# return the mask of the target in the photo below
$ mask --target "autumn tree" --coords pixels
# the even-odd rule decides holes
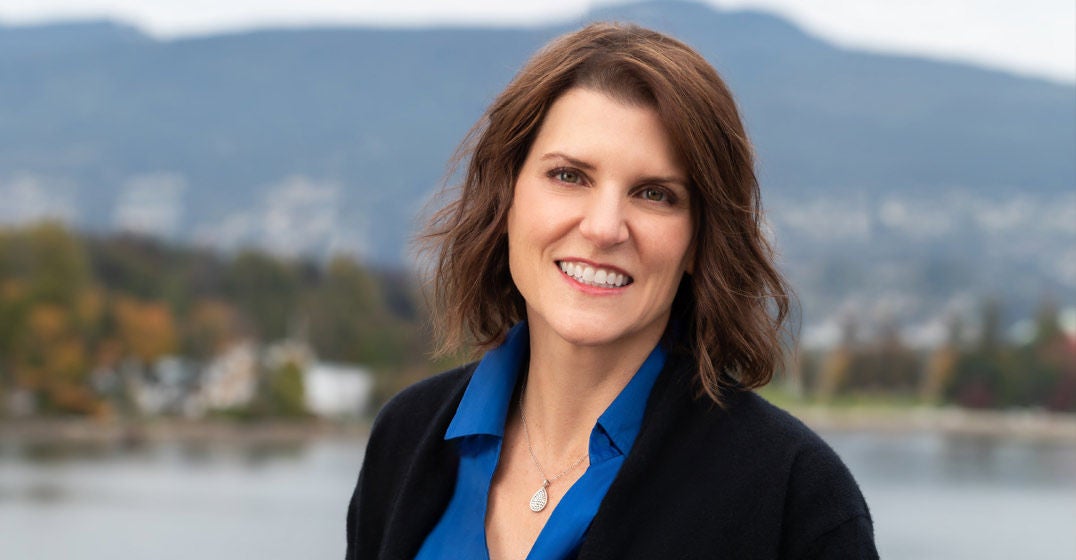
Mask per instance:
[[[150,364],[160,357],[174,352],[177,342],[177,334],[172,312],[163,302],[142,301],[126,296],[118,296],[113,303],[113,311],[117,326],[119,338],[123,345],[126,355],[137,359],[143,364]]]
[[[85,385],[90,364],[88,343],[97,334],[100,318],[99,293],[93,285],[88,255],[80,242],[57,224],[45,223],[21,232],[17,231],[0,236],[0,360],[5,384],[31,391],[44,409],[62,412],[92,412],[96,407],[95,399]]]

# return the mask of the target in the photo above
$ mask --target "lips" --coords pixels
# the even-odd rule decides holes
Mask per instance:
[[[628,286],[634,281],[631,276],[615,270],[591,264],[573,261],[558,261],[557,263],[562,272],[576,281],[585,285],[604,288],[618,288]]]

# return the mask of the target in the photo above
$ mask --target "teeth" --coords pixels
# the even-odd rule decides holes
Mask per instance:
[[[566,262],[562,261],[559,265],[562,272],[579,282],[588,285],[599,287],[620,287],[631,283],[631,277],[603,269],[595,268],[577,263]]]

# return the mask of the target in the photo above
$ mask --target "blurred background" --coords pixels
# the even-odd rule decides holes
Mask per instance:
[[[765,395],[818,429],[850,465],[872,508],[880,552],[887,559],[1076,558],[1076,37],[1076,5],[1071,0],[890,2],[881,0],[553,1],[538,3],[412,0],[390,3],[330,1],[0,0],[0,559],[340,558],[344,551],[344,515],[373,413],[398,389],[453,364],[433,359],[419,272],[409,246],[458,142],[530,53],[550,38],[592,20],[632,21],[668,32],[696,47],[726,79],[737,96],[757,151],[768,223],[799,300],[798,343]]]

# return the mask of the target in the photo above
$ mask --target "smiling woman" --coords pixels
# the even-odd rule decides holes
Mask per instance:
[[[781,357],[781,330],[788,310],[787,291],[762,232],[759,194],[749,145],[732,96],[714,70],[694,50],[667,36],[634,26],[596,24],[559,38],[537,54],[494,102],[473,134],[467,173],[457,198],[436,216],[426,237],[438,259],[433,286],[446,350],[470,340],[486,351],[481,360],[415,385],[394,398],[377,418],[348,514],[348,558],[700,558],[723,554],[733,558],[876,558],[869,512],[854,480],[832,450],[810,430],[750,391],[768,382]]]
[[[636,348],[649,352],[665,330],[677,288],[692,259],[689,253],[693,229],[685,175],[657,113],[652,107],[628,105],[594,89],[572,88],[553,103],[518,175],[507,220],[509,267],[513,282],[526,304],[526,315],[532,336],[553,338],[552,343],[602,348],[610,356],[629,354]]]

